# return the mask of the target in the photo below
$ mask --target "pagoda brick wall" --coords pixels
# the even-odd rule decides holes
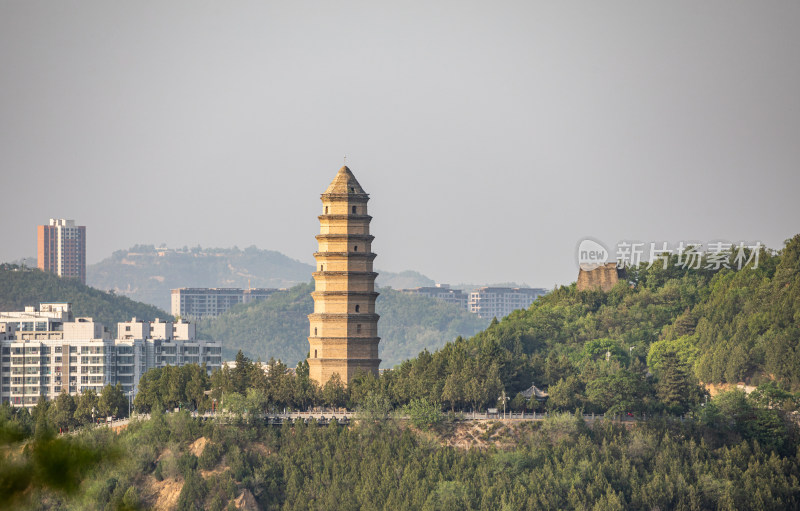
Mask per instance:
[[[309,315],[309,376],[323,386],[337,372],[345,385],[360,371],[371,372],[377,376],[380,360],[378,356],[378,316],[375,312],[376,293],[374,284],[377,274],[373,270],[374,253],[371,248],[373,237],[369,232],[370,217],[367,208],[368,196],[347,167],[342,167],[327,190],[321,195],[323,210],[319,217],[321,233],[317,236],[318,250],[314,255],[317,269],[313,274],[315,282],[314,301],[314,312]]]

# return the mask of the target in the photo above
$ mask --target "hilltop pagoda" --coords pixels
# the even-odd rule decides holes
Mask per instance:
[[[319,217],[318,251],[314,254],[317,270],[313,274],[316,289],[312,294],[314,302],[314,313],[309,315],[310,329],[309,338],[310,349],[308,361],[311,378],[323,386],[336,372],[346,386],[358,371],[371,372],[377,376],[379,367],[377,325],[379,317],[375,312],[375,302],[378,295],[374,285],[377,274],[373,270],[373,261],[376,256],[371,249],[371,243],[374,238],[369,232],[370,217],[367,211],[369,196],[362,188],[348,167],[344,166],[338,172],[331,184],[321,196],[324,211]]]

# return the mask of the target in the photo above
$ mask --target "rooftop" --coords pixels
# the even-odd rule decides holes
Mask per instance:
[[[366,193],[356,179],[352,172],[347,166],[343,166],[339,170],[336,176],[327,189],[323,194],[366,194]]]

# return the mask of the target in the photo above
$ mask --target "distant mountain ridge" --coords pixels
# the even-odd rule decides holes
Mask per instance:
[[[137,245],[129,249],[116,251],[109,257],[87,268],[87,283],[99,289],[112,290],[116,293],[169,310],[171,289],[183,287],[286,288],[310,281],[314,266],[291,258],[277,251],[260,249],[254,246],[244,248],[219,248],[187,247],[175,249],[150,245]],[[416,272],[410,271],[395,273],[378,271],[382,274],[377,278],[380,286],[400,288],[434,285],[434,281]]]
[[[87,283],[100,289],[108,289],[140,301],[156,305],[166,310],[170,309],[170,289],[185,287],[249,287],[284,288],[309,280],[314,267],[290,258],[278,252],[250,247],[243,250],[236,248],[227,249],[194,247],[179,249],[157,248],[152,245],[136,245],[130,249],[116,251],[109,257],[87,268]]]

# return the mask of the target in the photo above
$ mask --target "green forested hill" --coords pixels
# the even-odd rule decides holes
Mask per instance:
[[[608,293],[593,291],[579,292],[574,285],[560,288],[536,301],[527,311],[517,311],[468,340],[456,340],[433,354],[425,352],[385,375],[383,385],[396,403],[421,398],[454,406],[481,406],[490,402],[504,388],[511,397],[534,382],[551,393],[547,404],[552,408],[626,411],[687,410],[702,398],[696,382],[765,384],[774,381],[773,390],[800,391],[800,234],[777,253],[761,250],[758,268],[710,270],[681,268],[674,257],[667,269],[658,264],[648,269],[645,265],[628,271],[628,282],[622,282]]]
[[[308,322],[307,315],[313,312],[313,302],[310,294],[313,289],[313,284],[302,284],[285,291],[277,292],[264,301],[238,306],[218,318],[201,321],[198,325],[199,334],[223,342],[225,356],[231,359],[240,348],[248,356],[265,360],[271,357],[282,360],[292,366],[306,357],[308,349]],[[424,349],[435,349],[460,335],[465,336],[473,335],[486,325],[485,321],[454,306],[429,298],[409,295],[389,289],[381,289],[376,305],[377,311],[381,316],[379,324],[381,367],[390,367],[414,355]]]
[[[150,370],[133,405],[152,416],[116,434],[105,428],[87,428],[53,441],[48,430],[77,422],[82,402],[65,395],[52,402],[42,400],[31,413],[0,406],[0,431],[9,447],[0,465],[23,470],[0,470],[0,497],[22,509],[82,509],[121,508],[226,509],[241,503],[260,509],[362,508],[367,509],[800,509],[799,432],[795,413],[800,405],[800,335],[800,236],[796,236],[778,253],[761,252],[758,269],[712,271],[674,267],[633,268],[611,292],[579,292],[574,285],[559,288],[468,339],[460,338],[431,353],[427,350],[378,376],[358,375],[344,388],[336,377],[321,387],[308,378],[308,364],[298,364],[296,373],[271,360],[268,374],[239,355],[236,368],[219,370],[209,377],[196,366]],[[228,319],[278,328],[302,328],[300,345],[304,350],[311,286],[306,283],[258,304],[234,309]],[[259,412],[323,405],[358,409],[360,419],[346,426],[301,421],[269,427]],[[504,390],[512,409],[543,407],[551,412],[544,421],[462,421],[465,415],[443,413],[441,409],[471,410],[500,405]],[[406,296],[383,290],[383,300],[400,314],[397,322],[451,328],[447,314],[427,316],[430,304],[405,302]],[[759,387],[749,395],[734,389],[706,401],[698,381],[735,382],[743,378]],[[58,486],[50,460],[64,460],[65,453],[81,454],[71,473],[71,485]],[[230,413],[224,419],[205,421],[192,417],[187,409],[208,410],[215,398]],[[636,417],[624,425],[557,412],[575,410]],[[521,399],[519,392],[533,382],[550,394],[545,404]],[[181,405],[181,413],[162,413]]]
[[[88,428],[55,440],[43,436],[45,409],[19,418],[0,408],[0,427],[28,436],[25,450],[17,442],[1,454],[20,452],[12,471],[0,472],[0,496],[9,508],[23,510],[65,510],[144,509],[209,510],[252,509],[274,510],[345,509],[408,511],[425,510],[581,510],[616,511],[628,509],[667,510],[792,510],[800,507],[800,461],[794,453],[779,453],[740,438],[708,441],[713,430],[675,423],[643,423],[630,428],[605,424],[592,428],[573,418],[555,415],[538,424],[490,422],[471,429],[461,426],[449,431],[420,433],[392,422],[363,421],[350,426],[295,423],[279,427],[241,421],[233,424],[193,419],[187,411],[173,414],[155,413],[150,421],[136,421],[117,435],[108,428]],[[482,440],[489,449],[464,449],[445,445],[456,433]],[[59,470],[65,464],[71,469],[64,477]],[[69,464],[55,463],[67,455]]]
[[[84,285],[75,279],[63,279],[38,269],[22,268],[12,265],[0,265],[0,311],[22,311],[26,305],[38,307],[41,302],[70,302],[75,316],[88,316],[105,325],[113,332],[117,322],[127,321],[134,317],[148,321],[157,318],[164,320],[172,319],[170,315],[154,306],[134,301],[126,297],[118,296]]]
[[[309,281],[314,269],[313,265],[290,258],[277,251],[257,249],[254,245],[243,250],[236,248],[205,248],[199,247],[176,249],[158,248],[152,245],[138,245],[126,250],[116,251],[109,257],[100,262],[87,267],[87,283],[99,289],[112,290],[116,293],[169,310],[171,289],[183,287],[235,287],[285,288]],[[395,273],[379,270],[378,285],[398,289],[433,285],[434,281],[414,271]]]

